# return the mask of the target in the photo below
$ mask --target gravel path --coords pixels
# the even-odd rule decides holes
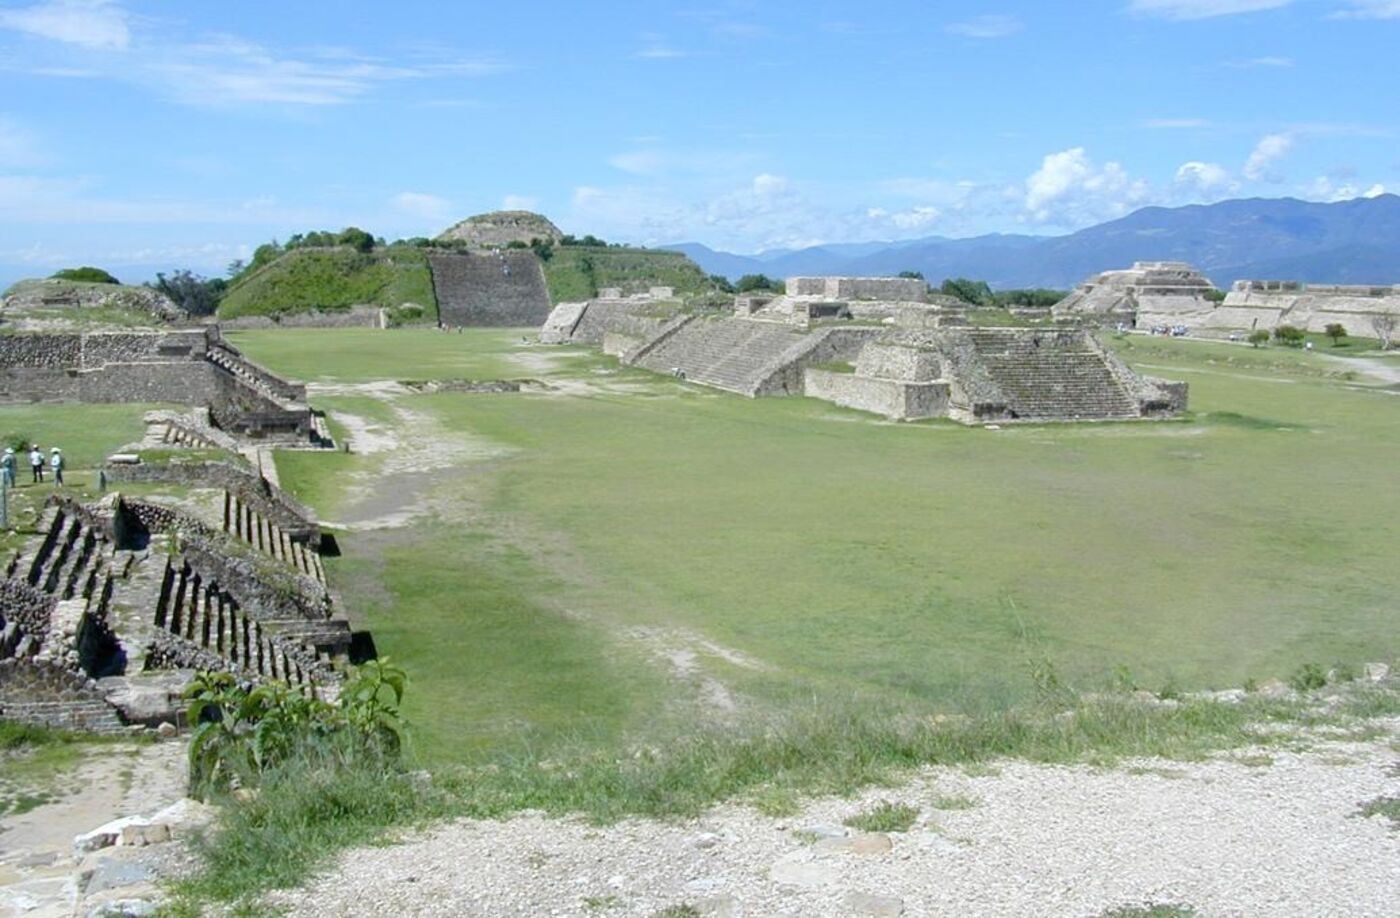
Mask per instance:
[[[1116,908],[1151,903],[1180,905],[1203,915],[1400,915],[1400,832],[1381,816],[1359,817],[1357,807],[1380,796],[1400,796],[1400,721],[1392,721],[1389,736],[1367,742],[1320,742],[1305,753],[1237,754],[1200,763],[1137,761],[1112,769],[1005,763],[988,775],[972,776],[956,769],[929,769],[901,788],[872,791],[859,798],[813,800],[797,818],[774,819],[743,808],[723,807],[698,820],[673,824],[634,821],[603,828],[527,814],[503,823],[462,821],[409,837],[397,845],[353,850],[306,889],[277,895],[292,915],[649,915],[686,903],[703,915],[761,916],[914,915],[1101,915]],[[920,818],[908,832],[861,835],[841,823],[883,799],[917,806]]]

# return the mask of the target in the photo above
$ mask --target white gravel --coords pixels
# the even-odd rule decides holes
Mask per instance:
[[[1364,743],[1324,742],[1303,753],[1274,753],[1272,762],[1237,754],[1199,763],[1137,761],[1112,769],[1003,763],[991,774],[973,777],[957,769],[928,769],[901,788],[870,791],[859,799],[813,800],[798,817],[775,819],[738,806],[719,808],[699,820],[673,824],[632,821],[604,828],[529,813],[505,822],[461,821],[406,838],[398,845],[352,850],[307,888],[274,897],[294,915],[650,915],[687,903],[708,915],[1098,915],[1123,906],[1172,903],[1208,916],[1303,915],[1392,916],[1400,914],[1400,833],[1383,817],[1359,818],[1357,807],[1380,796],[1400,796],[1399,722],[1389,722],[1390,736]],[[891,850],[867,855],[838,850],[841,843],[814,844],[804,828],[828,835],[848,818],[883,799],[919,806],[921,818],[909,832],[891,834]],[[960,811],[935,808],[945,795],[970,796],[976,804]]]

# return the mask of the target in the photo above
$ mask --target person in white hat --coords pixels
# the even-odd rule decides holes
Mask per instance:
[[[39,483],[43,481],[44,462],[44,458],[41,447],[36,444],[31,447],[29,457],[33,479],[33,483]]]
[[[63,476],[64,460],[60,448],[55,447],[51,449],[50,465],[53,472],[55,487],[64,485]]]
[[[14,488],[16,484],[15,476],[16,464],[16,458],[13,448],[6,447],[2,456],[0,456],[0,476],[3,480],[3,486],[10,488]]]

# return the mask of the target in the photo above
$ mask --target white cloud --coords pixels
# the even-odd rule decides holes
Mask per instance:
[[[931,206],[917,206],[905,211],[889,212],[882,208],[869,208],[865,214],[874,223],[888,223],[897,229],[906,231],[923,229],[937,222],[942,215],[940,210]]]
[[[1274,68],[1291,68],[1296,64],[1293,58],[1279,56],[1264,56],[1227,62],[1226,66],[1236,69]]]
[[[1238,190],[1239,185],[1225,168],[1219,164],[1199,161],[1190,161],[1179,167],[1174,178],[1174,183],[1177,190],[1189,198],[1210,198],[1233,193]]]
[[[1347,9],[1334,13],[1331,18],[1346,19],[1364,19],[1373,20],[1400,19],[1400,0],[1350,0]]]
[[[118,5],[107,0],[51,0],[47,2],[19,8],[0,10],[0,28],[5,28],[56,41],[73,44],[92,49],[111,50],[125,50],[131,41],[127,13]]]
[[[1131,0],[1127,8],[1131,12],[1175,20],[1192,20],[1274,9],[1290,5],[1294,0]]]
[[[635,58],[650,60],[663,60],[683,58],[689,56],[688,52],[682,51],[670,45],[663,36],[655,33],[646,33],[642,37],[645,46],[634,54]]]
[[[1024,24],[1018,17],[1005,14],[987,14],[964,21],[945,25],[945,32],[964,37],[980,39],[993,39],[1007,37],[1023,30]]]
[[[444,198],[425,193],[405,191],[395,195],[390,200],[390,205],[395,212],[406,216],[440,222],[450,219],[452,212],[451,204]]]
[[[1271,165],[1288,153],[1294,145],[1294,136],[1289,133],[1276,133],[1263,136],[1248,158],[1243,168],[1244,177],[1252,181],[1268,180],[1276,182],[1282,180],[1270,172]]]
[[[1362,198],[1374,198],[1386,193],[1387,189],[1383,184],[1377,183],[1365,189],[1354,183],[1348,182],[1336,183],[1330,176],[1320,176],[1301,188],[1303,196],[1323,200],[1329,202],[1336,202]]]
[[[1076,226],[1120,216],[1147,201],[1150,189],[1146,182],[1130,178],[1120,163],[1108,162],[1100,167],[1089,158],[1084,148],[1078,147],[1045,156],[1040,168],[1026,180],[1024,199],[1025,216],[1030,222],[1068,226]]]

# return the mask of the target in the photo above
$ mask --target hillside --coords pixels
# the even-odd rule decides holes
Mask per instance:
[[[679,252],[612,246],[556,246],[544,267],[551,303],[587,300],[596,296],[600,288],[617,287],[626,295],[642,292],[653,286],[671,286],[680,297],[702,294],[712,289],[707,275],[694,261]]]
[[[236,278],[219,307],[218,315],[222,320],[245,316],[266,316],[312,309],[342,310],[361,303],[394,309],[408,303],[422,307],[424,317],[436,321],[437,305],[424,250],[408,246],[391,246],[363,254],[347,246],[323,248],[298,248],[287,251],[265,266]]]
[[[733,278],[748,272],[781,277],[796,274],[889,274],[915,269],[934,281],[953,275],[985,279],[995,287],[1069,287],[1100,271],[1127,266],[1138,260],[1181,260],[1190,262],[1222,286],[1243,278],[1294,279],[1320,283],[1400,283],[1400,196],[1389,194],[1327,204],[1286,198],[1235,200],[1173,208],[1147,207],[1115,220],[1060,237],[994,235],[963,239],[935,237],[897,243],[830,246],[752,256],[717,253],[692,242],[670,247],[688,253],[706,270]]]

